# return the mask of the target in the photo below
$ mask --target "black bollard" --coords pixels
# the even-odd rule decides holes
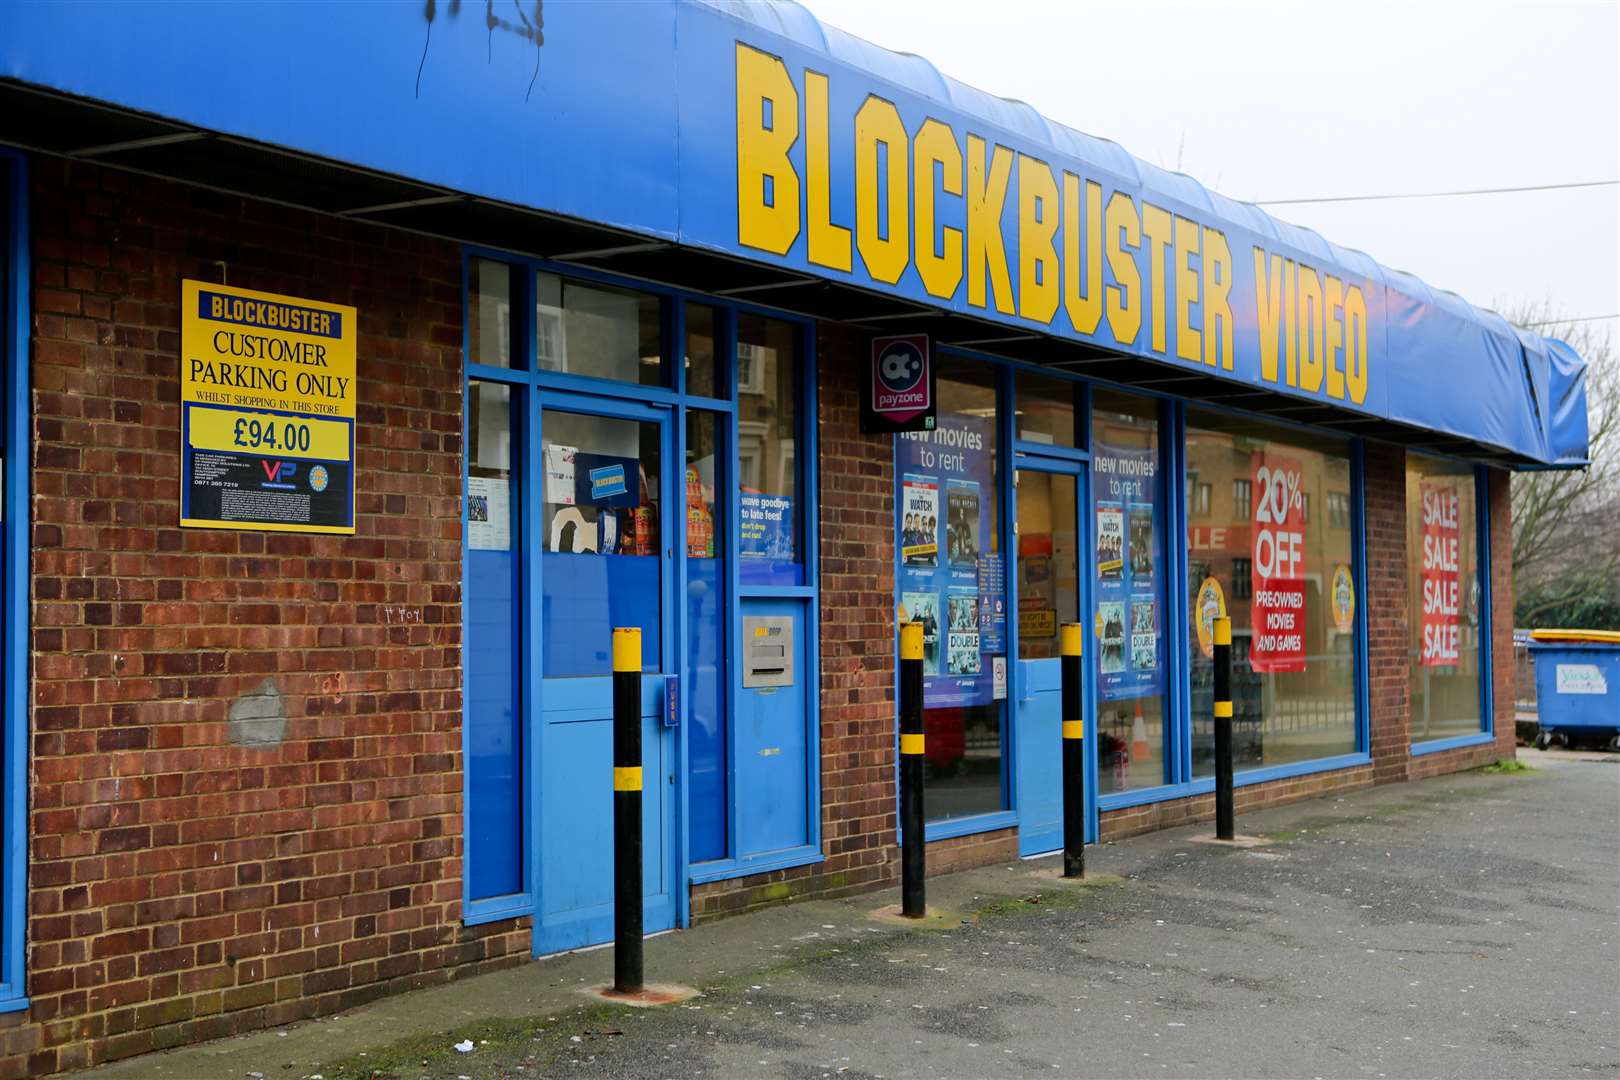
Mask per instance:
[[[925,742],[923,719],[923,624],[909,621],[901,626],[900,695],[899,702],[900,758],[899,771],[902,844],[902,912],[905,917],[922,918],[926,913],[925,882],[925,835],[923,793],[923,777]]]
[[[1063,830],[1064,854],[1063,877],[1078,878],[1084,876],[1084,767],[1085,763],[1081,657],[1083,639],[1082,626],[1077,623],[1065,623],[1061,628],[1061,702]]]
[[[641,629],[616,627],[613,632],[613,736],[614,912],[614,991],[630,995],[643,989],[643,870],[641,733]]]
[[[1231,694],[1231,624],[1228,616],[1219,616],[1214,619],[1213,667],[1214,693],[1213,713],[1214,719],[1216,825],[1217,840],[1234,840],[1232,729],[1233,708]]]

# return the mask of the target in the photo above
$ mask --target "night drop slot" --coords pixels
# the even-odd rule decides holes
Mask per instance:
[[[807,608],[804,599],[749,597],[742,599],[740,654],[742,669],[735,714],[734,772],[738,805],[749,808],[736,821],[737,855],[747,857],[794,849],[810,842],[808,786],[809,683],[815,674],[807,669],[805,631]]]

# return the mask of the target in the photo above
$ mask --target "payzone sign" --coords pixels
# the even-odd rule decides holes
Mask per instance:
[[[1258,452],[1252,456],[1252,588],[1250,664],[1256,673],[1305,671],[1305,521],[1301,465],[1296,459]]]

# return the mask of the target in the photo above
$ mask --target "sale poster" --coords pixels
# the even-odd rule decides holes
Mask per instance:
[[[1005,570],[993,530],[994,514],[985,501],[994,493],[992,423],[983,417],[939,415],[935,430],[898,433],[896,440],[896,464],[901,480],[896,526],[900,554],[899,589],[907,613],[925,622],[925,703],[928,707],[980,705],[994,701],[993,666],[986,657],[1006,649]]]
[[[1422,535],[1421,576],[1422,598],[1420,663],[1424,666],[1455,666],[1460,660],[1460,567],[1459,494],[1455,483],[1425,483],[1420,484]]]
[[[1100,442],[1094,446],[1092,466],[1095,514],[1093,593],[1099,700],[1127,701],[1160,693],[1165,660],[1158,582],[1157,455],[1151,448],[1120,447]]]
[[[1296,459],[1257,450],[1252,456],[1252,584],[1250,665],[1256,673],[1298,672],[1306,669],[1305,644],[1306,593],[1305,574],[1305,520],[1301,465]]]

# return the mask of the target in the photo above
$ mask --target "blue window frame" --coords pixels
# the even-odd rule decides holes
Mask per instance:
[[[5,400],[0,467],[3,471],[3,570],[0,598],[4,652],[0,676],[5,701],[0,717],[0,883],[0,1012],[26,1009],[24,928],[27,855],[26,825],[29,550],[29,463],[28,338],[29,250],[27,202],[27,162],[23,155],[0,149],[0,340],[3,344]]]
[[[812,322],[776,311],[494,250],[468,247],[464,252],[466,446],[463,482],[480,479],[473,428],[473,396],[497,388],[509,398],[511,565],[487,566],[489,553],[472,549],[464,500],[464,636],[468,651],[463,736],[466,813],[464,919],[471,924],[536,913],[541,876],[533,827],[541,800],[537,720],[543,672],[541,493],[547,466],[536,438],[542,401],[546,410],[650,409],[669,418],[668,468],[689,468],[689,440],[702,443],[704,465],[682,473],[664,510],[664,546],[681,537],[715,553],[716,559],[689,557],[695,549],[677,546],[657,634],[682,716],[676,733],[677,785],[673,857],[680,868],[677,921],[689,922],[687,885],[821,860],[815,343]],[[803,774],[787,786],[804,792],[801,821],[790,807],[768,832],[739,828],[740,786],[754,782],[739,761],[737,710],[744,694],[739,657],[744,611],[765,605],[789,606],[802,625]],[[641,338],[583,373],[567,366],[564,290],[587,298],[602,334],[608,308],[636,306]],[[749,538],[747,561],[741,517],[785,512],[792,534]],[[784,423],[779,410],[753,408],[746,396],[775,376],[795,413]],[[513,711],[473,716],[475,665]],[[510,593],[510,615],[497,600],[487,627],[473,586],[491,580]],[[712,637],[725,644],[719,657],[698,648],[707,630],[696,623],[713,621]],[[705,498],[689,499],[693,473]],[[495,650],[481,661],[474,653],[487,644]]]
[[[1489,476],[1487,468],[1455,459],[1412,451],[1407,454],[1408,542],[1408,575],[1413,587],[1409,622],[1414,643],[1410,653],[1412,694],[1410,754],[1417,756],[1494,741],[1494,706]],[[1431,567],[1425,560],[1425,545],[1428,532],[1426,497],[1438,480],[1441,494],[1447,486],[1471,496],[1472,508],[1461,520],[1448,520],[1443,505],[1433,526],[1435,540],[1460,533],[1461,558],[1472,561],[1472,573],[1462,577],[1454,611],[1447,612],[1449,597],[1429,597],[1430,587],[1442,586],[1447,573],[1448,552],[1438,552],[1439,563]],[[1432,617],[1440,625],[1448,621],[1463,640],[1458,661],[1473,660],[1477,670],[1469,679],[1464,665],[1428,661],[1424,636],[1431,620],[1424,607],[1433,599],[1442,607]],[[1469,708],[1457,709],[1456,681],[1460,669],[1463,680],[1476,686],[1478,717],[1468,717]],[[1451,578],[1470,568],[1465,564],[1448,570]],[[1440,718],[1432,714],[1448,712],[1455,715]]]
[[[1194,775],[1191,721],[1193,708],[1188,657],[1194,641],[1188,619],[1169,614],[1180,609],[1179,584],[1187,581],[1191,563],[1187,530],[1198,523],[1187,474],[1186,417],[1188,406],[1252,421],[1254,425],[1323,436],[1321,429],[1084,378],[1068,373],[953,347],[940,354],[978,362],[1000,371],[1001,400],[997,455],[1005,465],[997,470],[1006,550],[1016,550],[1014,473],[1025,463],[1078,464],[1088,476],[1092,459],[1092,393],[1106,387],[1158,403],[1164,532],[1166,646],[1168,666],[1164,748],[1166,781],[1163,785],[1098,795],[1096,755],[1087,753],[1087,836],[1093,835],[1098,812],[1212,792],[1213,777]],[[1349,750],[1329,756],[1238,770],[1233,781],[1239,786],[1370,764],[1363,443],[1348,439],[1350,548],[1347,557],[1353,580],[1354,611],[1350,642],[1355,669],[1350,685],[1354,714],[1354,735]],[[1038,428],[1035,437],[1020,437],[1018,387],[1049,388],[1061,380],[1076,384],[1077,435],[1071,447]],[[1007,808],[999,812],[927,823],[928,840],[1022,825],[1026,808],[1019,805],[1020,784],[1006,780]],[[1095,516],[1089,497],[1081,520],[1082,612],[1094,611],[1090,566],[1094,548]],[[1015,768],[1029,749],[1018,745],[1018,723],[1004,722],[1003,760],[1007,769]],[[1019,664],[1009,662],[1012,681],[1008,693],[1008,713],[1029,689],[1019,686]],[[1095,716],[1096,674],[1089,662],[1085,667],[1087,713]],[[1007,574],[1006,593],[1009,613],[1018,610],[1016,575]],[[1018,656],[1018,619],[1009,619],[1007,656]],[[1322,514],[1312,526],[1324,527],[1330,519]],[[901,554],[896,550],[896,575],[901,576]],[[895,497],[901,498],[901,482],[897,474]],[[1341,514],[1332,523],[1342,528]]]

